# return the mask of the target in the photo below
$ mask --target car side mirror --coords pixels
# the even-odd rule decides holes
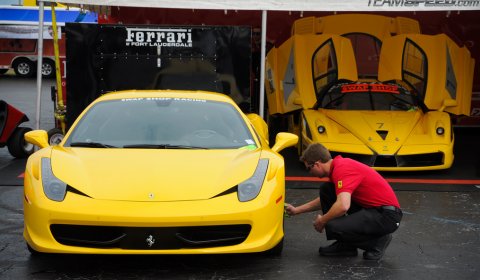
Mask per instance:
[[[288,147],[296,145],[298,142],[298,136],[294,134],[285,132],[281,132],[276,135],[275,143],[272,149],[275,152],[279,152],[284,149]]]
[[[49,146],[48,137],[48,133],[44,130],[34,130],[26,133],[25,133],[24,137],[27,142],[37,146],[41,148],[44,148]]]

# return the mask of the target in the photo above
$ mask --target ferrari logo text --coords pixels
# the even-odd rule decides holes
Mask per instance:
[[[136,28],[126,28],[127,34],[126,42],[126,46],[153,47],[151,46],[162,47],[192,47],[192,36],[191,29],[163,28],[158,29]]]

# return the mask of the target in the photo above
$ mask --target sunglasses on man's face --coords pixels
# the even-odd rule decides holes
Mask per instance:
[[[316,162],[308,164],[306,166],[307,171],[310,172],[312,168],[313,168],[316,163]]]

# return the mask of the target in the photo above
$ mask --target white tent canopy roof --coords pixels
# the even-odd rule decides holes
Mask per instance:
[[[480,10],[480,1],[476,0],[105,0],[101,1],[95,0],[66,0],[58,1],[44,0],[44,2],[60,2],[64,4],[114,6],[145,7],[158,8],[199,9],[228,10],[255,10],[278,11],[370,11],[374,12],[387,11],[449,11],[474,10]]]

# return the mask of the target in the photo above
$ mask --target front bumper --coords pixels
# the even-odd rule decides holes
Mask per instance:
[[[166,202],[141,202],[97,200],[81,195],[69,192],[63,202],[54,202],[45,197],[40,185],[34,183],[26,176],[24,198],[24,237],[29,246],[38,252],[93,254],[198,254],[245,253],[267,251],[279,243],[283,238],[283,221],[284,187],[265,186],[257,198],[248,202],[239,202],[236,193],[226,195],[207,200]]]

